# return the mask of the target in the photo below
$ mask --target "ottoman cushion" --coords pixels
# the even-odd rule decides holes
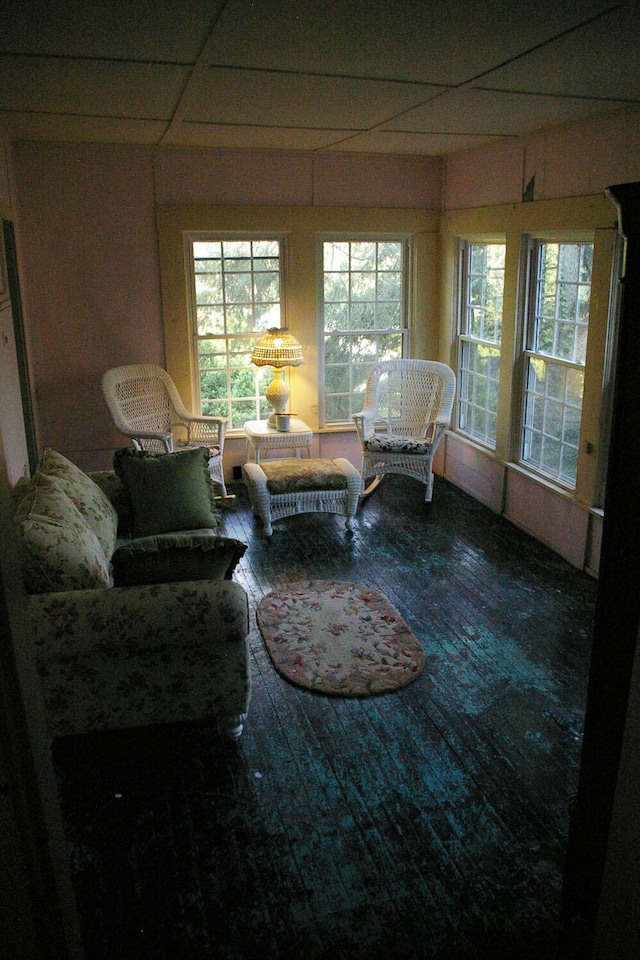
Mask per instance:
[[[276,495],[300,492],[340,490],[347,488],[347,478],[344,472],[337,467],[332,459],[318,459],[306,460],[293,458],[262,462],[261,467],[267,479],[267,487],[271,495]]]

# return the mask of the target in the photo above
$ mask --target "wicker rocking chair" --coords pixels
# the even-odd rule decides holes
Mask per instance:
[[[203,446],[209,447],[211,455],[208,465],[212,481],[221,487],[223,499],[228,499],[223,472],[223,453],[227,422],[225,418],[212,416],[196,417],[188,413],[170,376],[163,368],[150,364],[135,364],[116,367],[106,371],[102,379],[102,390],[114,423],[120,432],[131,439],[135,448],[153,453],[170,453],[175,450]]]
[[[369,373],[362,412],[353,416],[362,448],[362,496],[368,496],[377,486],[385,474],[402,474],[416,479],[425,484],[425,502],[431,502],[433,489],[432,462],[440,439],[450,422],[456,384],[455,373],[446,364],[425,360],[390,360],[376,363]]]

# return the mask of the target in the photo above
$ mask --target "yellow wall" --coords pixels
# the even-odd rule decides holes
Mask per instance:
[[[438,350],[437,283],[438,226],[436,213],[423,210],[316,207],[159,205],[157,209],[167,367],[188,407],[194,409],[192,348],[189,331],[183,233],[190,231],[268,232],[287,235],[287,313],[289,329],[303,345],[305,361],[303,365],[290,371],[291,404],[301,418],[317,431],[319,382],[318,351],[318,285],[317,242],[319,236],[329,234],[407,234],[412,241],[412,317],[410,353],[415,357],[435,358]]]

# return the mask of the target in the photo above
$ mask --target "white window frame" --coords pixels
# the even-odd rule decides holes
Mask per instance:
[[[343,395],[349,397],[349,413],[346,419],[328,420],[326,415],[327,403],[326,380],[326,336],[332,336],[334,331],[325,331],[325,310],[324,287],[325,268],[324,261],[324,243],[400,243],[402,248],[402,258],[401,325],[397,327],[377,327],[370,329],[357,328],[352,330],[335,331],[336,336],[348,338],[354,343],[357,339],[379,339],[388,336],[400,336],[401,344],[400,358],[405,358],[409,355],[411,306],[410,302],[412,251],[411,237],[407,234],[390,234],[377,232],[364,234],[355,233],[323,234],[317,237],[318,289],[318,353],[319,421],[320,427],[337,428],[351,423],[352,414],[361,412],[367,373],[371,366],[379,360],[388,358],[383,351],[360,363],[348,361],[350,392]]]
[[[458,243],[458,282],[456,310],[458,396],[456,406],[456,432],[493,451],[497,448],[498,395],[503,323],[505,266],[502,267],[502,308],[500,312],[499,337],[492,339],[476,335],[471,331],[470,312],[473,307],[470,289],[470,260],[473,247],[499,246],[503,248],[506,262],[506,238],[459,238]],[[487,351],[497,359],[498,377],[492,376],[471,368],[469,364],[465,365],[465,359],[474,348]],[[485,428],[481,431],[466,424],[475,411],[485,415]],[[483,385],[487,392],[494,391],[494,403],[482,403],[476,394]],[[487,426],[489,418],[493,418],[495,429],[490,432]],[[486,310],[487,301],[483,295],[480,306]],[[486,279],[486,274],[477,274]]]
[[[519,419],[518,461],[521,466],[538,476],[570,492],[575,492],[577,484],[577,475],[584,393],[584,383],[593,272],[593,256],[594,240],[593,235],[575,236],[537,236],[529,239],[528,289],[524,322],[521,408]],[[546,244],[592,246],[591,278],[589,284],[589,308],[587,312],[586,333],[582,360],[570,359],[541,350],[537,340],[539,326],[538,319],[539,262],[542,248]],[[557,470],[545,469],[542,451],[538,457],[527,456],[527,450],[531,448],[531,437],[539,437],[543,449],[545,442],[559,444],[560,464]],[[535,374],[535,364],[545,369],[545,392],[536,394],[529,387],[529,373]],[[565,382],[564,400],[547,393],[547,379],[550,371]],[[569,402],[567,384],[573,373],[583,380],[579,404]],[[546,427],[550,421],[550,411],[555,407],[562,407],[562,431],[559,439]],[[575,442],[568,439],[567,432],[571,425],[567,411],[579,410],[578,436]],[[528,404],[533,396],[543,397],[542,408],[544,412],[541,420]],[[573,475],[562,471],[562,463],[565,455],[574,457],[575,467]],[[561,321],[556,312],[555,325]],[[554,325],[554,341],[557,333]]]
[[[254,378],[254,389],[251,396],[236,397],[232,395],[232,367],[229,362],[229,348],[231,341],[241,339],[257,341],[270,326],[287,327],[287,271],[288,251],[287,236],[279,231],[234,232],[205,230],[184,232],[184,247],[192,370],[195,402],[199,413],[215,412],[227,417],[229,422],[228,433],[241,434],[242,422],[233,423],[233,403],[246,403],[247,415],[242,414],[243,421],[266,418],[272,411],[265,397],[266,388],[274,377],[271,367],[250,368]],[[219,334],[200,334],[198,330],[196,292],[196,277],[193,248],[195,242],[259,242],[266,240],[279,243],[279,317],[272,317],[250,332],[236,333],[226,331]],[[227,358],[226,369],[226,397],[221,397],[214,410],[203,409],[199,355],[199,344],[207,339],[224,343]],[[255,308],[256,301],[252,298],[251,304]]]

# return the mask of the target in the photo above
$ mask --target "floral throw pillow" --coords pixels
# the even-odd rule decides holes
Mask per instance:
[[[38,473],[57,478],[63,491],[68,495],[98,539],[107,558],[110,558],[115,548],[117,536],[118,518],[115,508],[104,491],[86,474],[64,456],[51,449],[46,449],[38,466]]]
[[[75,505],[65,493],[58,478],[36,473],[26,499],[20,504],[15,514],[22,545],[23,575],[27,593],[38,593],[113,586],[110,567],[99,541]]]

